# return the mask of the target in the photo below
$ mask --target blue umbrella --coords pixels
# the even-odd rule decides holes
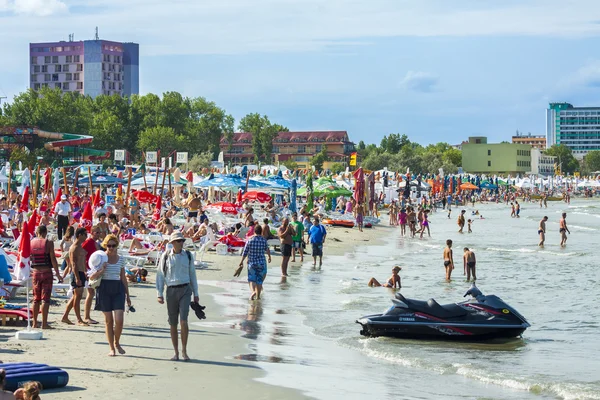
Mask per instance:
[[[284,178],[278,175],[274,175],[276,176],[270,176],[263,182],[270,186],[281,188],[290,189],[292,185],[291,181]]]
[[[297,183],[294,175],[294,180],[293,178],[291,182],[290,199],[290,203],[289,207],[290,211],[295,212],[297,211],[296,200],[297,187]]]
[[[229,175],[224,175],[218,176],[204,180],[195,184],[194,187],[199,188],[215,187],[234,188],[246,188],[246,179],[238,175],[231,174]],[[271,185],[250,179],[248,182],[248,187],[253,189],[258,188],[267,188]]]

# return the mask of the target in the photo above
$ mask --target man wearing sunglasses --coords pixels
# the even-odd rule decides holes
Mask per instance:
[[[159,303],[163,304],[165,300],[163,293],[166,285],[166,299],[171,339],[175,354],[170,360],[179,361],[178,338],[177,332],[178,318],[181,325],[182,359],[186,362],[189,358],[187,352],[187,344],[189,332],[188,319],[192,293],[196,304],[199,300],[198,285],[193,257],[188,250],[182,250],[185,239],[181,232],[174,232],[170,237],[169,242],[174,247],[165,251],[160,260],[157,271],[156,282]]]

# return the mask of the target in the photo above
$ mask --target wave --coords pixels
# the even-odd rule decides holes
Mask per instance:
[[[545,394],[553,395],[565,400],[586,399],[600,400],[600,393],[599,388],[577,382],[571,382],[567,381],[557,382],[555,377],[549,376],[538,376],[534,377],[520,376],[512,376],[506,373],[488,371],[480,365],[464,364],[433,363],[423,358],[405,356],[397,351],[391,352],[374,349],[373,346],[381,343],[382,339],[359,339],[359,345],[362,345],[361,351],[368,356],[405,367],[425,369],[443,375],[455,374],[487,384],[491,384],[516,390],[525,391],[540,395]]]
[[[497,248],[495,247],[489,247],[485,249],[489,251],[506,252],[512,252],[529,253],[533,253],[537,251],[538,250],[522,248],[518,249]]]
[[[580,230],[593,231],[597,231],[597,229],[593,228],[586,227],[575,225],[569,224],[570,229],[571,228],[575,228]]]

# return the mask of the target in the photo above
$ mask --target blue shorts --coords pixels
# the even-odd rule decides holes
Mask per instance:
[[[248,282],[253,282],[259,285],[262,285],[266,276],[267,272],[267,267],[262,265],[249,265],[248,268]]]

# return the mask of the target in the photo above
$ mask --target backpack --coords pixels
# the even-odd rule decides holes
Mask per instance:
[[[160,262],[160,268],[164,276],[166,276],[166,258],[168,253],[166,250],[161,257]],[[191,266],[193,262],[191,253],[189,250],[183,249],[183,250],[187,255],[190,264]]]

